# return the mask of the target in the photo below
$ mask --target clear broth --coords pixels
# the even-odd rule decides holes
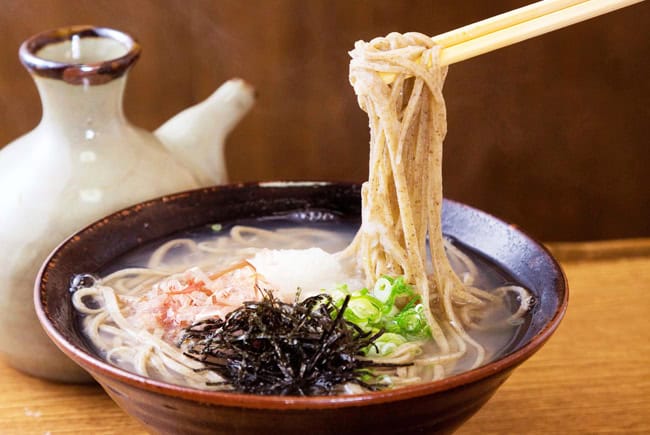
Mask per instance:
[[[308,237],[292,241],[290,249],[303,249],[318,247],[330,253],[342,250],[349,244],[359,228],[360,219],[344,218],[327,211],[298,211],[292,213],[258,218],[216,223],[184,231],[164,239],[151,242],[126,254],[100,272],[99,276],[105,276],[111,273],[125,268],[146,266],[153,252],[165,242],[180,238],[193,240],[199,242],[212,242],[220,238],[227,238],[231,229],[237,225],[254,227],[273,231],[299,227],[327,233],[327,237],[319,237],[314,247],[314,237]],[[468,334],[485,348],[486,356],[484,364],[495,360],[512,351],[521,337],[525,332],[530,320],[530,310],[519,324],[487,331],[468,329]],[[475,285],[481,289],[490,290],[501,286],[518,284],[506,271],[498,267],[497,264],[454,239],[453,244],[473,260],[479,271],[479,276],[475,278]],[[173,264],[180,269],[186,269],[205,259],[194,253],[188,253],[186,247],[172,248],[165,256],[164,264]],[[496,310],[482,321],[489,323],[507,318],[519,305],[517,297],[509,293],[503,300],[503,309]],[[446,375],[452,375],[469,370],[475,355],[471,349]],[[213,270],[220,270],[232,263],[232,258],[224,260],[217,257],[214,261]],[[288,248],[270,240],[258,244],[258,248],[281,249]],[[133,370],[128,364],[119,365],[126,370]]]

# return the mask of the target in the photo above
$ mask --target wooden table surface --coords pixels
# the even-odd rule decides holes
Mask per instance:
[[[560,260],[569,279],[570,301],[567,315],[556,333],[540,351],[518,369],[487,404],[457,432],[462,435],[474,434],[605,433],[650,433],[650,239],[572,244],[552,244],[551,248]],[[0,362],[0,434],[61,434],[82,433],[105,434],[138,434],[146,432],[137,422],[122,412],[97,385],[85,386],[54,384],[26,376]]]

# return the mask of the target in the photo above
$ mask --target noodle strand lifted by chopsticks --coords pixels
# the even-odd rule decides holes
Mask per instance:
[[[457,336],[476,349],[475,367],[482,363],[484,352],[482,346],[468,336],[453,311],[452,301],[458,300],[467,303],[481,303],[480,299],[468,292],[453,270],[446,255],[441,226],[442,196],[442,144],[446,131],[446,114],[442,90],[448,68],[438,66],[439,49],[428,36],[417,33],[392,33],[385,37],[374,39],[368,43],[359,40],[351,53],[350,80],[357,95],[360,107],[368,113],[370,130],[370,157],[369,178],[362,188],[363,213],[361,229],[350,249],[355,250],[369,286],[382,275],[404,275],[406,280],[416,286],[426,304],[426,313],[434,339],[442,354],[450,353],[452,348],[440,323],[449,322]],[[428,276],[426,242],[428,236],[432,275]],[[431,306],[444,314],[445,318],[436,319]],[[396,78],[388,83],[383,79],[387,72]]]

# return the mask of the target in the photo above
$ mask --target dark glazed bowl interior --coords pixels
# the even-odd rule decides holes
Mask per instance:
[[[456,202],[445,201],[443,215],[443,231],[496,263],[534,294],[536,301],[529,326],[518,337],[510,352],[496,361],[473,370],[438,381],[391,390],[346,396],[302,397],[259,396],[201,391],[150,380],[117,368],[97,358],[77,326],[68,288],[74,274],[98,272],[117,258],[146,243],[167,237],[177,232],[213,223],[299,210],[324,210],[348,217],[359,217],[361,209],[359,185],[339,183],[305,183],[264,183],[207,188],[182,193],[142,203],[109,216],[80,231],[57,248],[43,266],[36,283],[35,302],[39,318],[50,337],[64,352],[92,375],[124,410],[155,431],[169,433],[265,433],[271,426],[276,433],[382,433],[388,427],[394,433],[415,433],[450,432],[477,411],[506,379],[514,368],[537,351],[557,327],[566,309],[568,294],[566,279],[560,267],[544,247],[517,229],[485,213]]]

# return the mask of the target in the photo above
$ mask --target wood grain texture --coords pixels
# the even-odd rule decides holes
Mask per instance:
[[[574,434],[594,433],[611,434],[650,434],[650,295],[650,239],[636,242],[631,251],[626,254],[624,247],[630,244],[626,241],[580,245],[571,251],[571,261],[562,262],[569,281],[570,301],[566,317],[557,332],[539,352],[517,369],[489,402],[458,431],[458,435],[489,434],[532,434],[551,433]],[[2,434],[83,433],[120,434],[139,434],[145,432],[138,423],[126,415],[96,386],[79,386],[54,384],[24,376],[0,362],[0,417]],[[582,259],[575,254],[579,249],[586,254]],[[608,255],[599,255],[600,249],[606,249]],[[614,257],[609,254],[612,250],[620,253]]]
[[[27,376],[0,362],[0,383],[3,387],[0,391],[0,432],[4,435],[53,434],[134,434],[147,432],[135,420],[123,413],[98,385],[81,386],[52,383]]]
[[[125,102],[127,114],[134,123],[152,129],[183,108],[202,99],[229,77],[240,76],[252,82],[260,92],[257,106],[231,137],[226,152],[232,180],[243,181],[265,179],[316,179],[362,181],[367,177],[368,130],[365,115],[357,106],[348,78],[348,53],[357,39],[367,39],[394,31],[418,31],[433,35],[528,3],[520,0],[481,1],[381,0],[242,0],[75,0],[1,0],[0,23],[0,145],[33,128],[41,115],[36,90],[17,60],[17,49],[22,40],[41,30],[68,24],[90,23],[111,26],[135,35],[144,46],[143,56],[131,74]],[[473,205],[518,224],[543,240],[578,240],[650,236],[650,184],[648,131],[650,83],[647,79],[650,63],[650,4],[644,3],[452,66],[445,89],[448,106],[449,130],[445,145],[445,195]]]

